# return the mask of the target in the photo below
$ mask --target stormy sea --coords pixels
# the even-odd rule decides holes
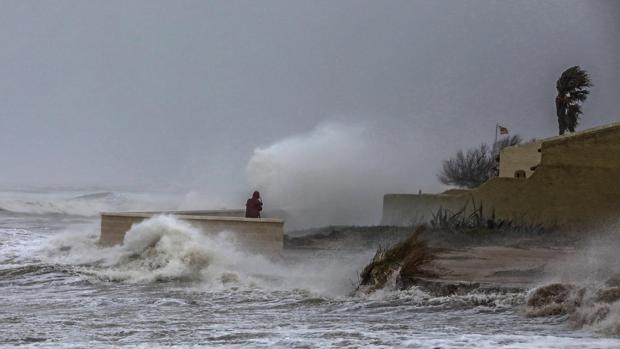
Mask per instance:
[[[98,212],[142,208],[166,208],[167,197],[143,193],[71,190],[2,191],[0,197],[0,347],[73,348],[98,347],[174,347],[353,348],[365,347],[456,348],[619,348],[618,317],[608,316],[603,324],[576,326],[565,315],[527,316],[526,301],[532,290],[496,292],[471,292],[459,295],[437,296],[415,288],[404,290],[386,288],[370,294],[355,292],[361,271],[372,258],[375,249],[328,250],[286,249],[276,258],[240,249],[234,233],[225,231],[213,236],[205,236],[190,226],[169,216],[158,216],[133,227],[122,246],[102,247],[97,244],[99,232]]]

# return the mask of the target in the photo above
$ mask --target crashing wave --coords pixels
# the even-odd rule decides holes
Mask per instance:
[[[100,247],[92,237],[71,234],[51,241],[50,245],[44,251],[43,260],[49,263],[57,263],[81,267],[81,272],[95,276],[100,279],[107,280],[137,282],[168,281],[194,281],[208,278],[207,273],[226,264],[224,253],[231,254],[237,253],[234,238],[231,234],[223,233],[216,236],[207,236],[187,223],[170,216],[157,216],[135,225],[126,233],[123,245],[110,247]]]
[[[43,215],[60,215],[83,216],[89,217],[96,216],[101,212],[114,211],[171,209],[171,203],[177,199],[164,195],[141,194],[135,193],[97,192],[78,195],[74,193],[12,193],[0,193],[0,211],[22,214]]]
[[[98,280],[137,283],[164,282],[189,282],[194,287],[212,289],[236,287],[287,290],[301,289],[322,294],[343,295],[350,291],[363,260],[367,259],[369,253],[359,253],[331,258],[323,256],[305,258],[302,263],[281,260],[280,257],[266,256],[246,251],[233,232],[224,231],[217,234],[205,234],[191,225],[172,216],[160,215],[136,224],[126,233],[124,242],[121,246],[103,247],[96,244],[97,236],[72,233],[52,239],[39,254],[44,263],[75,266],[78,272]]]
[[[574,284],[555,283],[533,289],[527,297],[526,312],[528,316],[536,317],[549,316],[567,316],[572,326],[576,328],[588,328],[607,335],[620,336],[620,279],[612,278],[601,284],[578,285]]]
[[[97,193],[74,197],[66,197],[43,195],[16,195],[9,197],[0,197],[0,211],[24,214],[34,214],[38,215],[51,214],[57,214],[83,216],[93,216],[97,215],[101,212],[125,206],[128,201],[123,195],[111,193]]]
[[[106,199],[115,197],[116,194],[112,192],[95,192],[97,193],[92,193],[80,195],[73,197],[72,200],[93,200]]]

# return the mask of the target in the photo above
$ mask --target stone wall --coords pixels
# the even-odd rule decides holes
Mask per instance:
[[[436,211],[439,206],[454,210],[472,201],[482,205],[487,215],[494,213],[498,219],[504,219],[519,224],[572,227],[580,227],[604,224],[617,221],[620,217],[620,124],[614,124],[609,126],[586,131],[563,137],[556,137],[542,141],[540,166],[526,179],[503,177],[493,178],[476,189],[465,193],[458,192],[453,195],[441,194],[436,195],[388,194],[384,198],[383,224],[400,225],[407,225],[423,216],[428,221],[430,212]]]

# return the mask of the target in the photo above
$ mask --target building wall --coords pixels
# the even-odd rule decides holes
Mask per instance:
[[[494,211],[497,218],[511,221],[518,224],[533,224],[547,226],[582,227],[614,222],[620,219],[620,124],[614,124],[607,127],[584,131],[567,137],[557,137],[542,141],[540,166],[526,179],[518,179],[507,177],[495,177],[478,188],[467,193],[457,194],[448,199],[445,194],[420,196],[416,195],[399,195],[389,194],[384,197],[384,224],[408,225],[410,220],[422,216],[429,220],[428,212],[440,207],[456,207],[472,200],[482,204],[487,215]]]
[[[540,164],[541,158],[541,154],[539,150],[541,147],[542,141],[531,141],[531,142],[504,148],[500,154],[499,177],[510,178],[514,178],[517,171],[522,170],[526,173],[526,178],[531,176],[533,172],[532,167]]]
[[[594,167],[597,168],[616,168],[620,167],[620,123],[603,128],[598,128],[581,132],[572,136],[564,137],[554,137],[544,142],[542,146],[542,165],[549,166]]]

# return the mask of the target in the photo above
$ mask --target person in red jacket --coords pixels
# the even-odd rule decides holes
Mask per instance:
[[[254,192],[251,199],[250,197],[246,202],[246,210],[245,217],[248,218],[260,218],[260,213],[262,210],[263,203],[260,197],[260,193],[258,191],[254,191]]]

